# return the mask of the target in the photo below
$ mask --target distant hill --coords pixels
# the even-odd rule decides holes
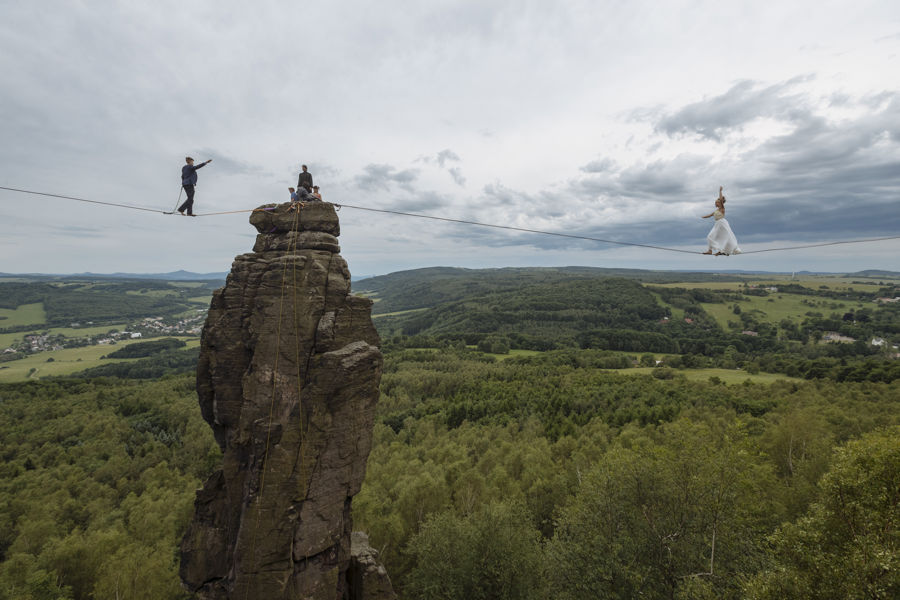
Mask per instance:
[[[354,293],[376,296],[378,300],[373,309],[374,314],[433,307],[445,303],[483,294],[517,290],[526,285],[552,284],[579,279],[615,277],[655,283],[677,282],[742,281],[740,276],[730,274],[622,269],[571,266],[567,267],[539,267],[484,269],[470,269],[446,267],[435,267],[397,272],[353,282]]]
[[[900,272],[895,271],[879,270],[870,269],[872,270],[865,270],[846,274],[845,277],[873,277],[900,278]]]
[[[436,340],[464,340],[466,344],[494,343],[516,349],[541,350],[565,347],[575,347],[638,351],[678,352],[681,342],[719,336],[715,322],[709,319],[703,326],[668,323],[669,309],[658,303],[653,291],[643,286],[643,282],[741,280],[730,276],[581,267],[484,269],[432,268],[401,272],[354,282],[354,291],[374,298],[375,325],[385,340],[407,335],[423,343],[432,343]],[[698,323],[703,315],[697,314],[694,320]]]
[[[227,276],[227,272],[203,273],[197,273],[181,270],[165,273],[151,273],[143,274],[118,272],[106,274],[87,272],[71,274],[55,274],[23,273],[19,274],[7,273],[0,273],[0,278],[15,278],[41,280],[65,280],[94,279],[129,279],[175,281],[224,281]]]

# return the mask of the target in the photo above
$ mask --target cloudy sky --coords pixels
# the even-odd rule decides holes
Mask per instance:
[[[718,186],[725,186],[728,219],[744,250],[900,234],[900,6],[896,1],[512,1],[476,0],[304,2],[143,2],[0,0],[0,185],[170,211],[177,201],[184,155],[214,162],[198,172],[196,212],[239,210],[286,199],[302,162],[308,164],[327,201],[702,251]],[[854,270],[872,268],[900,270],[900,240],[720,258],[616,246],[342,209],[342,252],[355,276],[437,265],[471,267],[576,265],[671,269]],[[0,191],[0,272],[227,271],[234,255],[250,251],[255,233],[244,214],[192,219]]]

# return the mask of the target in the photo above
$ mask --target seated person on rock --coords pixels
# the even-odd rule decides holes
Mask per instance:
[[[305,203],[309,202],[318,201],[305,187],[299,187],[292,196],[290,211],[298,207],[302,207]]]

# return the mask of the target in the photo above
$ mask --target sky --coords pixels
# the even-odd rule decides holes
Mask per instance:
[[[510,1],[476,0],[296,2],[51,0],[39,2],[0,1],[0,186],[170,211],[177,205],[184,156],[214,161],[199,171],[194,208],[197,213],[240,210],[286,200],[302,164],[307,164],[326,201],[687,250],[698,254],[636,248],[361,211],[346,206],[340,210],[342,254],[356,277],[424,267],[589,266],[617,268],[850,272],[865,269],[900,270],[900,240],[722,257],[702,256],[719,186],[725,187],[727,217],[743,251],[900,235],[900,3],[892,1]],[[255,234],[244,213],[194,219],[0,190],[0,273],[227,272],[234,256],[251,251]]]

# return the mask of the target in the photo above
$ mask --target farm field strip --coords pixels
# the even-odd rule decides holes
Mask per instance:
[[[68,375],[95,366],[120,362],[134,362],[140,358],[118,359],[101,359],[102,356],[109,354],[122,347],[147,340],[127,340],[114,345],[99,345],[43,352],[31,355],[19,360],[0,363],[0,382],[8,383],[47,376],[55,376]],[[199,339],[180,336],[176,338],[187,342],[185,349],[197,347],[200,343]],[[53,362],[47,362],[51,357]],[[31,372],[32,367],[35,371]]]
[[[81,328],[61,327],[57,327],[49,328],[38,326],[31,330],[6,334],[0,334],[0,349],[8,347],[14,343],[23,340],[26,335],[36,334],[48,331],[50,335],[60,335],[71,339],[97,335],[106,333],[113,329],[122,331],[126,324],[111,324],[107,325]]]
[[[766,314],[753,313],[756,318],[776,325],[783,319],[788,319],[799,323],[807,316],[806,312],[816,312],[826,316],[832,312],[844,312],[858,308],[865,307],[865,305],[854,301],[839,301],[795,294],[772,293],[767,296],[749,296],[737,302],[717,303],[700,303],[704,310],[716,319],[720,326],[727,330],[729,321],[740,322],[740,316],[733,312],[733,307],[736,303],[740,308],[742,313],[751,313],[756,310]]]
[[[46,322],[46,314],[42,303],[38,303],[21,305],[15,309],[10,309],[0,308],[0,316],[7,317],[4,319],[0,319],[0,328],[19,326],[32,325],[38,326]]]
[[[699,369],[672,369],[676,376],[682,375],[691,381],[705,381],[714,376],[728,384],[742,383],[748,379],[754,383],[770,384],[779,380],[792,381],[803,381],[802,379],[779,374],[765,373],[751,374],[741,370],[735,369],[709,368]],[[611,369],[621,374],[642,375],[651,375],[655,367],[635,367],[624,369]]]
[[[414,309],[410,309],[392,312],[387,313],[373,314],[372,317],[373,319],[381,317],[391,316],[395,316],[414,313],[424,311],[429,309],[426,308],[418,308]]]
[[[792,279],[790,275],[771,276],[756,278],[750,275],[743,281],[654,283],[644,283],[645,286],[692,289],[731,290],[738,291],[744,290],[744,282],[761,287],[775,286],[794,283],[817,291],[822,285],[833,291],[848,290],[870,292],[874,292],[883,287],[882,283],[888,285],[896,285],[900,280],[889,278],[874,278],[871,282],[863,280],[868,278],[847,278],[828,276],[817,277],[813,276],[795,277]]]

